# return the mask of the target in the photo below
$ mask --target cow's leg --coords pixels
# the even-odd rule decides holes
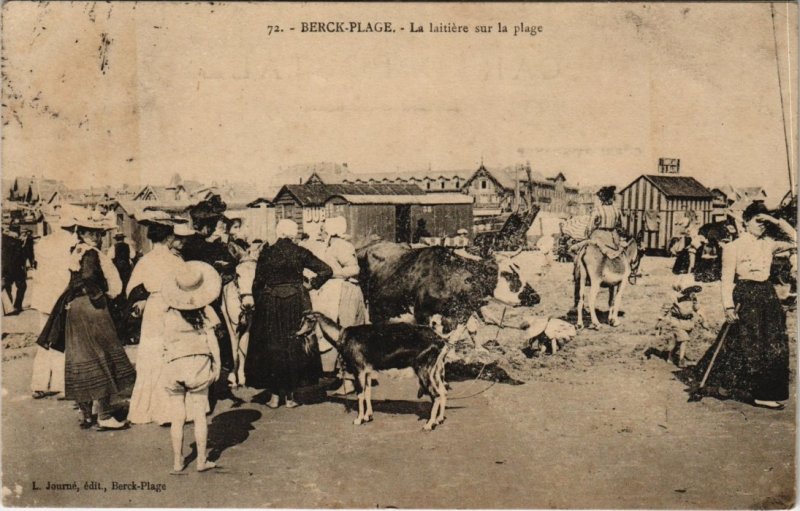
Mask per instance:
[[[444,381],[440,381],[439,394],[439,413],[436,422],[437,424],[441,424],[446,420],[445,413],[447,398],[447,390]]]
[[[364,421],[368,422],[372,421],[373,417],[373,411],[371,399],[372,379],[372,372],[367,373],[365,380],[366,385],[365,389],[365,393],[366,407]]]
[[[439,413],[435,423],[439,424],[443,423],[445,419],[445,412],[447,397],[447,387],[444,381],[444,361],[442,357],[442,362],[436,371],[436,378],[437,390],[439,397]]]
[[[627,276],[622,279],[619,285],[615,294],[615,298],[612,310],[613,310],[613,313],[610,313],[609,319],[609,323],[613,326],[619,326],[619,321],[618,316],[620,308],[623,292],[627,285]]]
[[[436,423],[436,418],[438,417],[438,413],[440,405],[440,400],[439,396],[433,397],[433,401],[429,419],[426,423],[423,429],[426,431],[431,431],[435,427]]]
[[[358,400],[358,414],[357,418],[353,422],[354,425],[359,425],[365,422],[365,403],[366,381],[366,371],[360,371],[356,376],[360,385],[357,396]]]
[[[608,305],[609,315],[611,312],[611,310],[613,306],[616,287],[612,285],[608,287]]]

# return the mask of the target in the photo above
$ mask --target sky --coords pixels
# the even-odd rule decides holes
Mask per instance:
[[[572,183],[625,185],[643,173],[656,173],[658,157],[681,158],[681,174],[694,176],[706,185],[765,186],[770,196],[782,196],[790,187],[769,3],[698,4],[584,3],[554,4],[290,4],[11,2],[3,5],[3,178],[32,175],[62,179],[70,186],[83,187],[98,183],[163,184],[177,171],[186,179],[246,181],[259,188],[270,185],[281,167],[310,162],[346,162],[353,172],[435,169],[474,169],[483,161],[490,168],[525,162],[547,176],[562,171]],[[796,4],[776,4],[776,36],[794,173],[797,143]],[[301,34],[301,22],[324,20],[391,21],[398,31],[392,34]],[[494,25],[492,34],[409,33],[407,25],[449,22]],[[537,36],[497,34],[497,23],[543,27]],[[269,36],[269,24],[285,28]]]

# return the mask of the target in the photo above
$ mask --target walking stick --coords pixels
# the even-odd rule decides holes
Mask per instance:
[[[698,401],[702,399],[701,391],[704,388],[718,355],[722,348],[726,339],[728,333],[733,323],[727,321],[721,333],[718,344],[714,352],[702,379],[699,387],[694,391],[690,397],[690,401]],[[738,313],[739,309],[739,305],[737,305],[734,312]]]

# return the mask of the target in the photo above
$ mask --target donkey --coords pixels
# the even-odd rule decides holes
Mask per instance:
[[[317,312],[310,312],[304,315],[297,337],[306,337],[313,334],[318,327],[325,339],[337,349],[347,370],[355,376],[355,385],[358,397],[358,416],[354,421],[355,426],[372,421],[373,412],[371,398],[372,375],[377,370],[413,368],[418,378],[420,386],[418,397],[428,395],[433,401],[430,417],[423,429],[429,431],[443,422],[447,397],[447,388],[444,378],[445,358],[449,349],[449,344],[430,327],[403,323],[352,326],[343,329],[332,320]]]
[[[621,254],[614,258],[609,257],[603,253],[599,247],[593,243],[588,243],[576,260],[575,283],[575,295],[577,314],[577,328],[583,328],[583,312],[586,295],[586,284],[590,284],[588,302],[593,329],[598,328],[600,324],[596,314],[596,299],[601,286],[609,288],[609,324],[616,327],[619,323],[618,316],[623,293],[628,283],[634,283],[634,276],[638,271],[643,253],[639,247],[639,240],[631,239],[623,249]]]

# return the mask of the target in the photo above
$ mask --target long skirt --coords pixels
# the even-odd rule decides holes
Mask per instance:
[[[356,325],[362,325],[366,323],[366,309],[363,294],[361,288],[357,285],[350,282],[345,282],[342,287],[339,308],[339,322],[342,327],[346,327]]]
[[[65,395],[67,399],[83,402],[103,399],[127,392],[134,383],[135,371],[117,337],[113,322],[106,307],[96,309],[87,296],[81,296],[71,301],[66,317],[65,334]]]
[[[616,230],[596,229],[591,234],[589,238],[591,240],[598,246],[603,254],[609,257],[619,255],[616,253],[620,248],[620,240],[619,235]]]
[[[672,270],[673,274],[679,275],[688,274],[692,270],[690,267],[690,253],[688,249],[684,249],[678,253],[674,264]]]
[[[274,394],[288,394],[301,386],[317,384],[322,372],[320,355],[317,343],[306,343],[295,335],[300,326],[303,313],[310,308],[310,301],[301,289],[290,294],[268,292],[257,298],[250,334],[250,342],[245,363],[245,373],[247,385],[256,388],[264,389]]]
[[[165,364],[163,357],[163,330],[164,318],[167,308],[160,293],[152,293],[147,300],[143,314],[141,332],[136,359],[136,379],[131,398],[128,416],[129,421],[135,424],[143,424],[155,421],[160,424],[170,422],[168,399],[168,394],[160,380]]]
[[[739,306],[739,321],[732,325],[712,369],[707,382],[708,387],[725,389],[738,398],[777,401],[786,400],[789,396],[789,350],[785,314],[771,283],[742,280],[736,284],[733,295],[734,303]],[[696,375],[702,378],[717,346],[718,340],[708,350],[695,367]]]

